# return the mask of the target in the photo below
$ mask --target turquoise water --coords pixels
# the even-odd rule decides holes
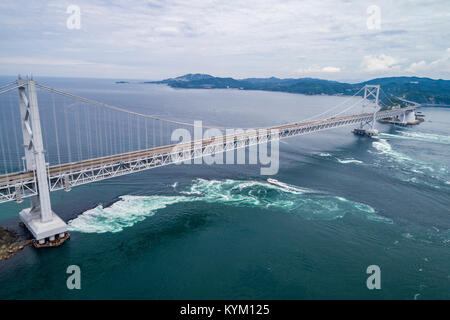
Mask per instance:
[[[450,299],[450,176],[450,110],[441,108],[425,108],[426,122],[414,127],[401,128],[378,124],[381,133],[378,141],[354,136],[347,127],[284,140],[280,143],[280,170],[276,176],[260,176],[259,165],[175,165],[78,187],[67,193],[61,191],[52,194],[53,209],[69,223],[71,239],[60,248],[37,250],[28,247],[9,260],[0,262],[0,298],[51,298],[226,299],[314,299],[318,298],[407,299]],[[162,86],[137,84],[117,85],[111,80],[45,79],[41,82],[85,96],[145,113],[160,114],[189,121],[203,120],[205,124],[239,126],[265,126],[309,117],[342,101],[342,97],[308,96],[270,92],[227,90],[176,90]],[[16,227],[18,211],[28,204],[9,203],[0,205],[0,223],[4,226]],[[365,269],[373,263],[381,267],[381,290],[367,290]],[[82,290],[68,290],[66,268],[73,264],[79,265],[82,272]]]

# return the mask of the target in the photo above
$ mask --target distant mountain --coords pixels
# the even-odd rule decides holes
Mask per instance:
[[[433,104],[443,104],[450,105],[450,80],[436,80],[427,78],[411,77],[397,77],[379,78],[360,83],[352,84],[341,82],[310,78],[292,78],[282,79],[274,77],[266,78],[253,78],[239,79],[215,77],[207,74],[188,74],[175,78],[171,78],[160,81],[145,82],[148,83],[155,83],[166,84],[175,88],[202,88],[206,89],[225,88],[232,88],[244,90],[258,90],[275,91],[313,95],[321,94],[332,95],[352,95],[357,92],[360,88],[366,84],[380,84],[383,91],[386,95],[380,97],[384,105],[401,104],[395,97],[399,97],[420,103]]]
[[[160,81],[155,81],[158,83],[168,83],[180,81],[188,82],[191,81],[202,81],[214,79],[216,77],[206,74],[200,74],[196,73],[198,74],[188,74],[174,78],[171,78]],[[147,83],[154,83],[152,82],[144,82]]]

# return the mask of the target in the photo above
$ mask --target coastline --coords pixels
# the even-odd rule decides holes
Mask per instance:
[[[4,228],[0,226],[0,261],[5,260],[10,258],[18,252],[22,250],[23,248],[32,244],[32,239],[23,239],[14,231]]]

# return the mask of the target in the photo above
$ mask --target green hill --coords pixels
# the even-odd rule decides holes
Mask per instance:
[[[282,79],[274,77],[268,78],[253,78],[239,79],[215,77],[207,74],[187,74],[176,78],[171,78],[160,81],[144,82],[147,83],[155,83],[166,84],[174,88],[201,88],[205,89],[230,88],[245,90],[258,90],[275,91],[313,95],[321,94],[332,95],[352,95],[357,92],[360,88],[366,84],[379,84],[385,94],[380,97],[382,104],[387,105],[399,103],[398,97],[424,104],[431,104],[450,105],[450,80],[436,80],[428,78],[412,77],[395,77],[379,78],[356,84],[352,84],[341,82],[310,78],[292,78]]]

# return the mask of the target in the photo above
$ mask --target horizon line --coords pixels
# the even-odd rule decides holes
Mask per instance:
[[[165,77],[161,79],[139,78],[106,77],[75,76],[59,76],[41,75],[37,77],[48,78],[80,79],[107,80],[113,80],[118,81],[122,80],[135,81],[160,81],[164,80],[171,79],[188,75],[193,75],[198,74],[211,76],[215,78],[230,78],[235,80],[258,79],[265,79],[276,78],[281,80],[292,79],[312,79],[343,83],[354,84],[365,82],[377,79],[394,78],[411,78],[428,79],[436,81],[442,80],[443,81],[450,81],[450,79],[439,78],[425,77],[427,76],[411,75],[412,76],[404,75],[378,76],[364,80],[357,80],[357,82],[349,81],[344,79],[338,80],[331,80],[331,79],[308,76],[294,78],[296,77],[285,77],[283,78],[275,76],[257,77],[236,78],[231,76],[217,76],[207,73],[199,73],[201,72],[194,73],[186,73],[178,76],[170,77]],[[14,75],[0,74],[0,77],[9,77],[17,79],[20,75],[22,78],[27,77],[31,77],[36,78],[36,74],[32,74],[28,75],[20,74]]]

